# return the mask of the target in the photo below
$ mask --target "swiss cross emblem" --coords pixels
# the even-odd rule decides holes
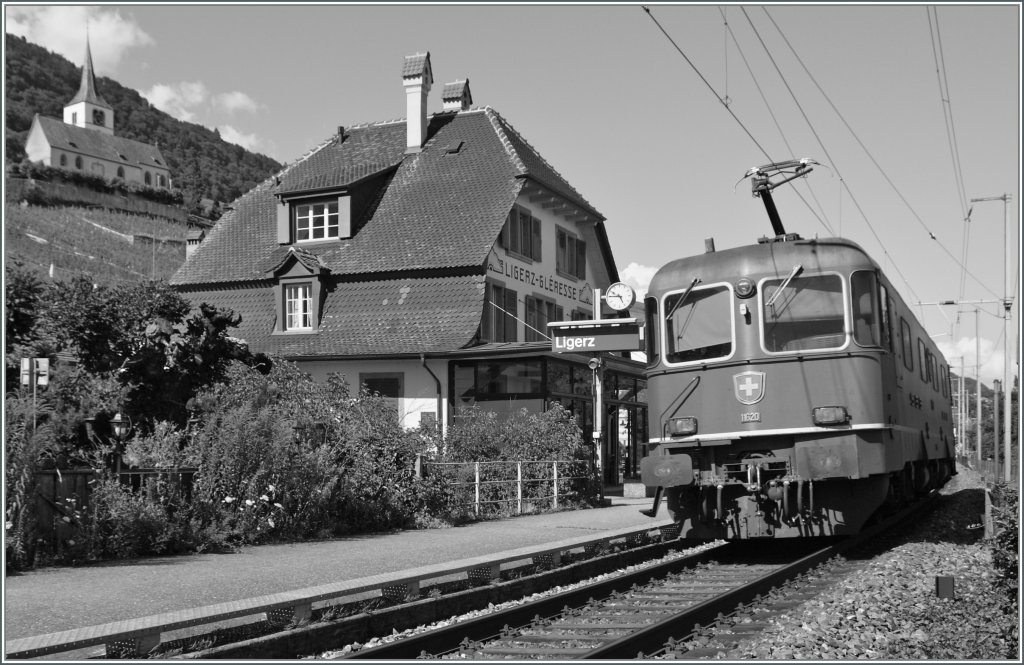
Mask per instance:
[[[733,376],[734,389],[736,397],[740,403],[749,405],[757,403],[764,397],[765,391],[765,373],[756,371],[746,371]]]

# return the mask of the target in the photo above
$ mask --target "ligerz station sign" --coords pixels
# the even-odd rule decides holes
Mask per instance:
[[[588,320],[553,322],[548,324],[551,337],[552,351],[563,352],[592,353],[610,351],[630,351],[639,350],[640,339],[639,334],[639,326],[635,319],[613,319],[611,320]]]

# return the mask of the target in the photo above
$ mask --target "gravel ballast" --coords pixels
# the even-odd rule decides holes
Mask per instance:
[[[988,543],[981,539],[981,525],[985,508],[984,483],[972,469],[961,468],[942,490],[939,505],[905,534],[898,545],[871,559],[862,570],[807,602],[772,619],[771,626],[737,648],[718,653],[720,659],[814,659],[837,660],[870,659],[927,659],[932,660],[999,659],[1019,660],[1019,605],[1009,608],[993,586],[996,576]],[[938,598],[936,578],[940,576],[954,577],[954,598]]]

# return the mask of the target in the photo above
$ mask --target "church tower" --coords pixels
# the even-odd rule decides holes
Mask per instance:
[[[77,93],[69,103],[64,106],[63,119],[65,123],[79,127],[96,130],[109,135],[114,135],[114,109],[97,93],[90,48],[88,34],[87,39],[85,56],[80,87]]]

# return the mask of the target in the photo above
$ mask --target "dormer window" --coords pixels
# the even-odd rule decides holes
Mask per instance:
[[[351,237],[351,201],[349,196],[334,196],[325,197],[321,196],[295,199],[278,204],[278,240],[280,244],[329,242]]]
[[[305,331],[312,330],[312,286],[309,282],[284,284],[285,314],[285,331]]]
[[[321,240],[339,237],[339,219],[338,202],[336,199],[331,201],[312,203],[298,204],[294,205],[295,213],[295,236],[296,242],[315,240]]]
[[[273,330],[274,335],[299,334],[316,334],[319,327],[324,294],[324,281],[330,273],[317,256],[305,249],[297,249],[292,247],[273,268],[266,272],[274,281],[273,287],[276,315]]]

